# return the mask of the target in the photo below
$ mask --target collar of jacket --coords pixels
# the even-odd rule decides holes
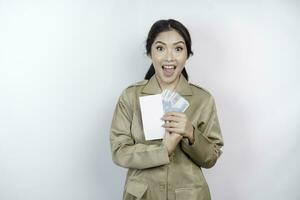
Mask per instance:
[[[185,96],[189,96],[193,94],[189,84],[185,77],[182,75],[180,75],[178,84],[177,85],[175,89],[175,93],[176,92],[181,95]],[[142,92],[146,94],[159,94],[162,92],[156,77],[154,74],[147,83],[143,89]]]

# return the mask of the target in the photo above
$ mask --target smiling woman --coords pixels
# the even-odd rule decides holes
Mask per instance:
[[[151,53],[149,55],[153,62],[154,67],[157,74],[157,78],[159,82],[163,89],[174,89],[179,79],[179,75],[183,69],[187,58],[187,53],[186,46],[184,40],[177,31],[171,29],[171,30],[164,32],[160,33],[156,38],[153,45],[152,44]]]
[[[145,79],[149,80],[155,72],[159,72],[157,70],[162,67],[167,77],[171,77],[173,75],[178,78],[178,72],[181,72],[188,81],[188,76],[184,66],[186,61],[193,53],[191,49],[191,40],[190,35],[186,27],[179,22],[175,20],[169,19],[171,20],[160,20],[153,24],[150,30],[148,35],[146,47],[147,55],[152,59],[153,63],[150,67],[145,77]],[[177,73],[172,73],[176,67],[177,69]],[[171,65],[174,63],[176,64],[177,61],[177,65]],[[160,75],[158,78],[159,79],[162,78]],[[161,61],[161,63],[157,62]],[[170,71],[167,70],[170,69]]]
[[[186,61],[192,53],[190,36],[188,31],[179,21],[171,20],[160,20],[153,24],[149,32],[146,45],[147,55],[153,61],[143,81],[134,84],[125,89],[120,97],[114,112],[110,134],[110,138],[113,161],[118,165],[128,169],[123,199],[128,200],[132,199],[163,200],[210,200],[210,194],[208,186],[201,169],[202,167],[207,168],[214,166],[222,151],[223,141],[220,129],[214,100],[210,93],[204,89],[188,82],[188,75],[185,69]],[[190,107],[184,112],[166,112],[161,119],[167,122],[163,125],[165,132],[163,139],[147,141],[144,135],[139,100],[141,96],[160,94],[165,88],[176,92],[188,101]]]

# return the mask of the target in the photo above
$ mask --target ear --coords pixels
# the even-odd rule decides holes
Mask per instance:
[[[148,58],[152,59],[151,54],[149,52],[147,55]]]

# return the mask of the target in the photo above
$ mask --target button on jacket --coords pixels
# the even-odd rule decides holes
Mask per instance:
[[[144,136],[139,101],[139,97],[142,96],[158,94],[162,92],[155,75],[153,75],[150,80],[145,80],[132,85],[127,88],[122,92],[115,109],[111,126],[110,135],[112,158],[115,164],[128,169],[123,196],[124,200],[138,199],[153,200],[211,200],[209,189],[206,181],[203,175],[201,168],[209,168],[214,166],[222,151],[220,150],[223,145],[223,141],[218,121],[215,103],[213,98],[209,92],[198,86],[191,84],[181,75],[175,91],[188,101],[190,105],[185,112],[194,127],[194,136],[195,140],[193,144],[189,144],[188,140],[184,138],[177,146],[174,152],[169,157],[167,149],[163,144],[161,140],[156,140],[146,141]]]

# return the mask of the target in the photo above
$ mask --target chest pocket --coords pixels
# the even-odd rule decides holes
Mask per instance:
[[[193,187],[189,188],[181,188],[175,189],[175,192],[176,200],[211,200],[211,199],[208,187],[203,188],[199,187]]]

